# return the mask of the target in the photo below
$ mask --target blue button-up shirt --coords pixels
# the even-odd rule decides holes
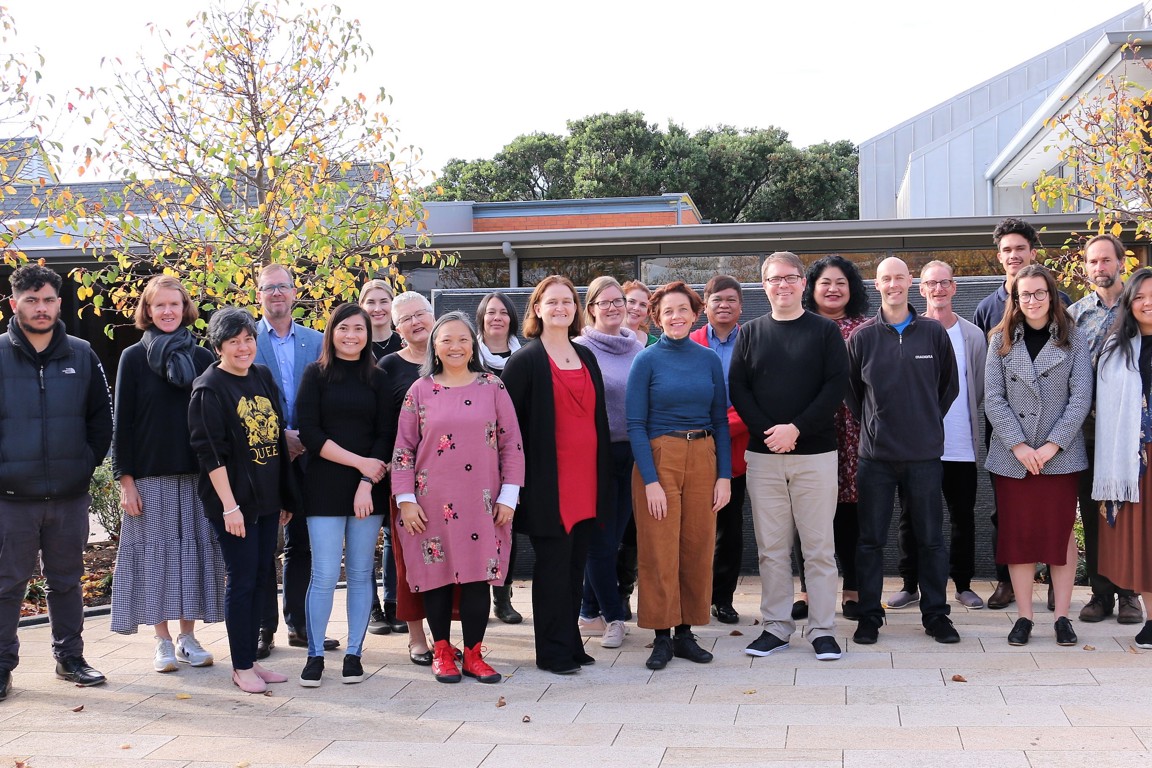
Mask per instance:
[[[721,361],[725,385],[725,391],[728,392],[729,372],[730,365],[735,345],[739,332],[739,325],[735,327],[726,339],[720,340],[709,323],[706,327],[706,336],[709,347],[717,353]],[[732,404],[729,396],[726,402],[729,408]]]
[[[285,399],[288,414],[295,414],[294,403],[296,395],[295,380],[295,363],[296,357],[294,324],[290,326],[289,333],[283,337],[279,336],[265,317],[260,320],[264,325],[272,345],[272,349],[278,365],[280,377],[280,387]],[[288,424],[289,429],[296,425]]]

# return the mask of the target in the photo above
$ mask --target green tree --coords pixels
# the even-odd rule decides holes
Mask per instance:
[[[301,286],[297,315],[319,327],[333,304],[352,299],[364,275],[400,281],[395,263],[401,253],[428,246],[417,188],[384,110],[390,99],[382,89],[374,95],[342,93],[341,77],[366,66],[373,55],[356,20],[345,20],[335,6],[296,8],[287,0],[248,3],[238,10],[213,9],[193,17],[186,42],[172,44],[170,32],[157,35],[163,50],[156,62],[139,56],[134,68],[116,67],[114,86],[101,96],[110,120],[102,161],[125,181],[102,199],[98,224],[90,234],[100,266],[76,271],[81,299],[91,298],[96,311],[109,305],[123,312],[132,308],[149,274],[162,271],[182,279],[203,307],[255,303],[255,273],[272,261],[288,266]],[[423,251],[425,261],[442,261],[436,252]]]
[[[1139,47],[1130,43],[1121,47],[1122,62],[1118,70],[1101,81],[1091,94],[1078,97],[1045,124],[1057,133],[1058,162],[1054,168],[1041,174],[1034,186],[1033,205],[1038,210],[1041,204],[1067,211],[1088,211],[1087,234],[1074,233],[1059,250],[1049,249],[1045,261],[1065,285],[1082,284],[1081,245],[1091,234],[1110,233],[1120,236],[1129,229],[1138,240],[1152,237],[1152,108],[1152,92],[1137,83],[1152,74],[1152,63],[1139,54]],[[1138,259],[1130,254],[1125,271],[1139,267]]]
[[[671,121],[665,130],[646,121],[643,113],[626,111],[613,114],[605,113],[567,122],[568,135],[533,134],[516,138],[491,160],[452,160],[444,169],[437,194],[440,199],[488,201],[645,196],[688,191],[704,215],[715,222],[852,218],[858,217],[857,150],[851,142],[841,141],[800,150],[791,145],[786,132],[776,127],[742,130],[722,125],[691,133]]]

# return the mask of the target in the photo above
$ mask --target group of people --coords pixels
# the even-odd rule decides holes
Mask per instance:
[[[485,295],[473,318],[453,311],[436,318],[426,297],[373,280],[325,319],[323,334],[292,321],[295,287],[288,268],[269,264],[258,276],[259,321],[240,307],[213,311],[202,348],[190,332],[198,311],[185,287],[168,275],[149,281],[134,317],[144,339],[124,351],[118,370],[114,412],[99,360],[59,319],[60,276],[37,264],[20,267],[12,277],[14,317],[0,347],[0,450],[0,500],[0,699],[7,695],[18,658],[18,605],[37,553],[43,558],[58,676],[86,686],[106,681],[83,657],[80,579],[91,471],[111,446],[124,514],[113,587],[112,630],[127,633],[153,627],[156,672],[213,665],[195,634],[195,622],[226,621],[234,685],[254,694],[289,677],[264,667],[277,626],[275,557],[283,528],[284,614],[290,644],[308,648],[299,684],[320,686],[327,652],[340,646],[326,632],[340,575],[347,581],[347,641],[339,680],[360,683],[365,633],[407,632],[409,657],[445,683],[502,679],[483,657],[488,616],[517,624],[510,584],[516,532],[527,536],[533,549],[532,602],[536,665],[561,676],[593,663],[581,635],[597,633],[604,649],[623,646],[638,584],[637,625],[654,633],[647,668],[661,670],[675,658],[710,662],[691,629],[711,619],[733,624],[745,497],[751,502],[761,581],[760,632],[745,652],[762,657],[787,648],[800,620],[818,660],[840,659],[835,627],[837,591],[857,644],[877,643],[887,610],[919,604],[925,633],[942,643],[959,643],[946,592],[970,610],[985,606],[974,590],[976,489],[981,412],[996,503],[996,561],[1006,569],[988,607],[1019,606],[1008,643],[1027,644],[1035,623],[1031,597],[1037,563],[1048,564],[1056,643],[1078,642],[1068,614],[1078,554],[1072,523],[1081,510],[1093,596],[1079,619],[1138,623],[1152,587],[1149,460],[1152,441],[1152,268],[1122,279],[1125,246],[1110,234],[1093,237],[1083,249],[1089,293],[1070,308],[1050,271],[1035,262],[1039,240],[1028,222],[1007,218],[993,234],[1006,280],[968,322],[951,307],[958,286],[948,263],[932,261],[920,270],[923,316],[907,300],[914,281],[906,262],[891,256],[876,266],[877,312],[854,263],[834,254],[807,266],[789,251],[770,254],[761,266],[770,313],[741,325],[741,284],[725,274],[709,280],[702,297],[681,281],[655,289],[602,276],[589,284],[583,305],[572,281],[555,274],[535,285],[523,319],[502,293]],[[900,503],[901,591],[883,597],[883,554],[896,498]],[[384,599],[375,590],[382,531]],[[1152,622],[1146,622],[1135,643],[1152,649]],[[802,594],[793,594],[793,555],[799,563]],[[951,520],[950,552],[943,535],[945,504]]]

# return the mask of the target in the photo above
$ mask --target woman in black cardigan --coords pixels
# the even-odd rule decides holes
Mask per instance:
[[[582,326],[576,289],[567,278],[553,275],[538,284],[530,299],[523,332],[531,341],[507,361],[502,379],[516,408],[523,438],[526,461],[526,481],[514,523],[516,531],[528,535],[535,553],[532,593],[537,667],[559,674],[571,674],[596,660],[584,651],[578,625],[584,570],[592,528],[611,503],[609,432],[602,376],[592,351],[571,343]]]

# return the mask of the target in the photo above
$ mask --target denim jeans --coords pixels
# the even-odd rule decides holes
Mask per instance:
[[[882,619],[883,559],[897,492],[904,503],[918,542],[918,560],[920,581],[922,622],[926,626],[932,619],[950,612],[946,597],[949,557],[943,538],[942,463],[939,459],[909,462],[874,461],[860,457],[857,472],[859,525],[860,533],[857,556],[859,607],[863,616]]]
[[[633,459],[630,442],[613,442],[610,447],[612,468],[613,498],[611,514],[600,518],[594,525],[588,552],[580,614],[589,619],[602,614],[607,622],[624,619],[623,602],[620,595],[617,577],[616,559],[623,533],[632,515],[631,482]]]
[[[949,515],[951,531],[950,550],[950,575],[958,592],[970,590],[975,570],[975,507],[977,499],[977,467],[975,462],[943,461],[942,466],[942,491]],[[909,592],[918,592],[919,574],[916,536],[909,515],[903,512],[900,517],[898,539],[900,550],[899,572],[904,581],[903,588]]]
[[[233,669],[238,670],[250,669],[255,661],[259,629],[260,609],[268,592],[275,593],[273,561],[278,538],[279,514],[269,514],[245,522],[245,537],[239,537],[227,532],[222,519],[210,519],[219,543],[227,574],[225,598],[225,620]]]
[[[306,614],[308,622],[308,656],[323,656],[323,642],[332,607],[343,555],[347,587],[348,655],[360,656],[369,616],[374,588],[374,563],[376,543],[383,521],[383,515],[370,515],[363,518],[352,516],[308,516],[307,523],[312,552],[311,577],[306,596]]]

